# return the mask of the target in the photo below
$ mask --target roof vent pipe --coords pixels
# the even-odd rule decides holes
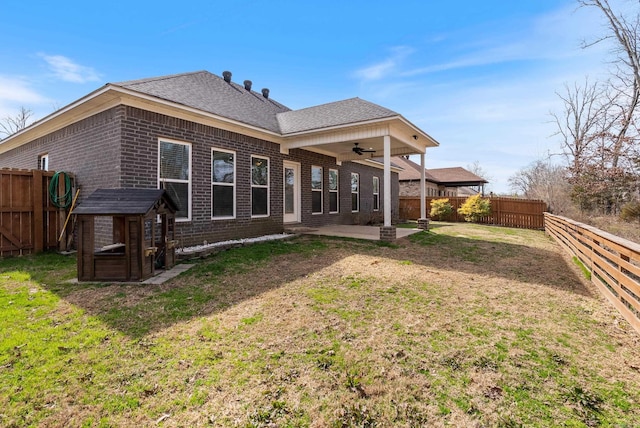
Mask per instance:
[[[226,82],[229,83],[231,82],[232,73],[229,71],[223,71],[223,77]]]
[[[251,91],[252,83],[252,81],[250,80],[244,80],[244,87],[247,91]]]
[[[264,98],[268,99],[269,97],[269,89],[267,88],[263,88],[262,90],[262,94]]]

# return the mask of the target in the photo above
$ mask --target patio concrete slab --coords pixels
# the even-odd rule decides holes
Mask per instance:
[[[300,228],[297,233],[316,235],[343,237],[370,240],[380,240],[380,227],[376,226],[342,225],[332,225],[313,228]],[[421,229],[413,228],[396,228],[396,237],[399,239],[416,233],[421,231]]]
[[[142,282],[144,284],[151,284],[158,285],[162,284],[167,281],[190,269],[195,264],[188,264],[182,263],[174,266],[174,267],[148,279]]]

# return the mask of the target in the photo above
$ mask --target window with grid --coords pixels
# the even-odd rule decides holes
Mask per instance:
[[[352,208],[352,212],[359,212],[360,201],[359,194],[360,189],[359,182],[359,178],[360,178],[358,173],[351,173],[351,190]]]
[[[378,212],[379,208],[380,199],[379,182],[379,177],[374,176],[373,179],[373,210]]]
[[[322,199],[323,193],[323,171],[322,167],[316,166],[312,166],[311,173],[312,200],[312,214],[319,214],[323,212],[323,197]]]
[[[252,155],[251,160],[251,180],[252,192],[251,196],[252,212],[252,216],[269,216],[269,159]]]
[[[181,221],[191,220],[191,146],[187,143],[173,141],[159,140],[159,188],[165,189],[170,196],[177,205],[176,220]]]
[[[235,152],[217,149],[212,149],[212,218],[216,219],[235,218],[235,199],[235,166]]]
[[[339,179],[338,170],[334,169],[329,169],[329,213],[339,213]]]

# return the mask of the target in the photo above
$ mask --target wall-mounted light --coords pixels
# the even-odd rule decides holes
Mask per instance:
[[[418,136],[416,135],[414,135],[412,136],[414,140],[417,140],[418,138]]]

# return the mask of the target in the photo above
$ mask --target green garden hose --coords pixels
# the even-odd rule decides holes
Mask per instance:
[[[58,208],[67,208],[71,205],[72,201],[72,185],[70,176],[66,173],[62,171],[55,173],[52,178],[49,187],[49,193],[50,199],[53,205]],[[58,196],[59,177],[60,175],[64,175],[65,194]]]

